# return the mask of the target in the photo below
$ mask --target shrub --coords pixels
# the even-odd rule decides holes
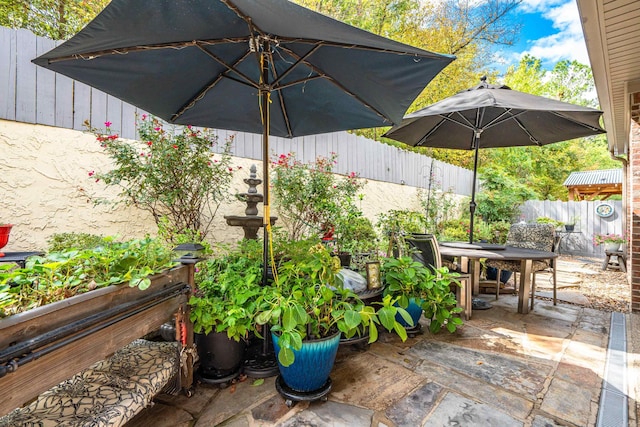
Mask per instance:
[[[88,172],[96,182],[102,181],[108,186],[120,187],[119,202],[135,206],[151,213],[157,225],[163,217],[168,219],[171,229],[180,234],[188,230],[199,231],[205,238],[221,202],[228,199],[233,170],[231,166],[230,149],[233,137],[225,141],[220,154],[214,154],[212,148],[218,144],[217,138],[210,130],[197,130],[188,125],[179,132],[174,128],[167,131],[159,120],[143,115],[137,122],[140,141],[124,140],[110,130],[111,122],[105,122],[106,131],[89,128],[113,162],[113,168],[105,172]],[[97,203],[106,201],[102,199],[95,199]]]

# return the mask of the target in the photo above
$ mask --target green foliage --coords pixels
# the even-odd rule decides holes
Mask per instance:
[[[402,210],[390,210],[378,215],[376,225],[381,236],[381,244],[388,257],[397,254],[406,252],[406,247],[401,236],[413,233],[422,233],[429,226],[423,213],[405,209]]]
[[[55,40],[64,40],[69,38],[80,30],[108,4],[109,0],[80,1],[76,0],[2,0],[0,4],[0,25],[13,28],[23,28],[31,30],[35,35],[48,37]]]
[[[448,220],[457,216],[458,206],[453,197],[453,191],[447,191],[443,193],[441,183],[432,169],[429,174],[427,187],[424,189],[418,189],[418,195],[419,201],[426,215],[426,220],[425,232],[437,234],[437,224],[442,221]]]
[[[463,308],[457,307],[455,295],[451,290],[450,285],[461,286],[456,278],[459,274],[449,271],[446,267],[432,270],[420,262],[415,261],[410,257],[405,256],[397,258],[388,258],[383,260],[382,267],[383,280],[386,284],[384,295],[397,299],[400,307],[407,308],[411,299],[420,303],[426,318],[430,320],[430,332],[435,333],[445,327],[453,333],[462,322],[455,314],[461,312]]]
[[[488,243],[502,244],[506,244],[507,236],[511,226],[511,223],[507,221],[499,221],[490,224],[491,230],[491,235],[492,237],[488,239]]]
[[[220,203],[229,198],[229,189],[233,173],[230,152],[232,138],[226,141],[220,154],[213,154],[212,149],[217,143],[217,138],[210,130],[198,130],[187,125],[178,134],[175,129],[165,130],[159,120],[143,115],[137,122],[140,142],[121,139],[110,131],[110,122],[105,122],[106,132],[90,129],[113,162],[113,168],[105,172],[89,172],[90,176],[97,181],[102,181],[108,186],[120,187],[119,202],[134,205],[151,213],[157,224],[165,217],[173,233],[199,232],[202,238],[206,237]],[[168,240],[172,241],[173,235],[167,235]]]
[[[107,236],[99,247],[55,252],[51,252],[41,257],[29,257],[25,268],[0,268],[0,300],[3,304],[1,317],[21,312],[106,286],[126,283],[130,286],[143,290],[151,286],[149,276],[176,265],[172,260],[174,254],[158,240],[149,238],[118,242]]]
[[[104,241],[104,237],[87,233],[71,232],[73,233],[56,233],[51,236],[48,241],[48,252],[57,252],[74,249],[78,250],[91,249],[100,246]]]
[[[516,218],[519,212],[519,208],[524,201],[535,198],[535,195],[529,187],[523,183],[516,181],[505,174],[503,169],[493,168],[488,167],[482,173],[483,184],[482,189],[478,194],[476,198],[477,202],[476,215],[481,216],[485,222],[510,221]]]
[[[283,366],[288,366],[295,361],[294,350],[301,350],[303,340],[327,337],[340,332],[347,338],[363,333],[366,328],[369,333],[369,342],[374,342],[378,337],[376,325],[380,324],[387,329],[396,331],[402,339],[406,340],[406,333],[395,320],[395,313],[405,310],[392,306],[395,301],[389,297],[381,302],[381,318],[372,306],[366,306],[355,293],[342,287],[337,273],[340,269],[339,260],[331,255],[326,247],[319,243],[314,244],[312,240],[298,242],[299,247],[307,247],[306,251],[298,250],[278,266],[274,286],[265,291],[264,300],[256,317],[257,324],[271,324],[271,330],[278,336],[280,348],[278,359]]]
[[[333,230],[347,241],[352,241],[350,221],[363,215],[356,203],[362,197],[357,193],[365,186],[365,181],[358,178],[354,172],[341,178],[332,172],[338,157],[334,152],[329,158],[318,156],[314,162],[304,163],[297,160],[294,153],[280,154],[272,163],[274,167],[271,175],[272,191],[280,219],[287,228],[292,241],[314,236]]]
[[[197,289],[195,295],[190,298],[189,303],[191,307],[190,319],[194,324],[194,332],[208,334],[215,328],[215,332],[226,332],[228,337],[237,341],[248,338],[249,332],[254,331],[254,319],[263,290],[261,285],[262,275],[262,243],[254,240],[243,240],[238,247],[205,262],[199,263],[195,279]]]
[[[370,220],[359,213],[352,212],[346,215],[341,215],[336,225],[337,243],[337,248],[339,252],[362,253],[371,252],[377,250],[378,240],[378,236]]]
[[[544,224],[551,224],[555,226],[557,228],[562,226],[565,224],[561,221],[557,220],[547,217],[538,217],[536,220],[537,223]]]

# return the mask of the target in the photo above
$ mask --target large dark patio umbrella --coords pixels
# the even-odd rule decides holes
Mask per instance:
[[[259,133],[263,134],[264,226],[264,284],[267,275],[270,204],[268,179],[269,135],[292,137],[351,129],[387,126],[400,122],[405,111],[424,88],[455,57],[436,54],[377,36],[283,0],[113,0],[98,16],[73,38],[33,61],[37,64],[92,86],[156,115],[171,123]]]
[[[478,160],[478,152],[479,148],[543,145],[606,132],[599,125],[601,111],[512,90],[507,86],[487,85],[486,77],[482,77],[479,85],[461,92],[406,116],[400,124],[391,128],[383,136],[414,146],[424,146],[465,150],[475,150],[473,175],[472,194],[470,205],[470,226],[469,243],[473,242],[476,183]]]
[[[92,86],[156,115],[169,122],[263,134],[264,219],[265,231],[269,221],[269,189],[268,182],[269,135],[291,137],[350,129],[387,126],[400,122],[407,108],[424,88],[454,57],[437,54],[396,42],[353,27],[284,0],[114,0],[91,22],[71,39],[32,62]],[[267,237],[265,233],[265,266]]]

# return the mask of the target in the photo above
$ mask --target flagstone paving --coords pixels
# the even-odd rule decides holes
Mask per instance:
[[[610,313],[561,303],[554,307],[550,301],[536,300],[534,311],[524,315],[516,313],[517,295],[501,295],[498,301],[492,295],[483,295],[484,299],[493,305],[492,309],[473,312],[473,318],[455,333],[430,334],[423,318],[423,333],[404,342],[392,334],[382,333],[378,342],[363,347],[341,346],[331,378],[333,383],[327,402],[299,402],[290,408],[276,391],[274,378],[267,378],[261,385],[251,378],[225,388],[198,383],[194,397],[163,395],[149,408],[131,422],[130,426],[176,427],[331,426],[368,427],[463,426],[595,426],[604,375],[610,324]]]

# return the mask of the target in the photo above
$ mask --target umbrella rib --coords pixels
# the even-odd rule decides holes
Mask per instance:
[[[276,76],[275,80],[271,84],[274,86],[278,85],[280,81],[296,68],[299,64],[303,63],[307,64],[305,60],[311,55],[317,51],[321,46],[321,44],[316,44],[311,50],[301,57],[298,58],[294,64],[293,64],[279,76],[276,75],[275,70],[273,68],[274,76]],[[270,56],[272,60],[272,64],[274,63],[273,59],[273,55],[271,52]]]
[[[199,40],[175,42],[152,44],[140,46],[130,46],[80,53],[52,58],[47,60],[49,64],[66,61],[82,59],[87,60],[91,60],[108,55],[125,55],[129,53],[152,50],[169,49],[174,49],[178,50],[196,46],[200,44],[210,45],[228,43],[240,43],[247,42],[247,37],[238,37],[234,38],[229,38],[210,40]]]
[[[282,113],[283,119],[285,123],[287,129],[287,133],[290,137],[292,134],[292,130],[287,109],[282,92],[279,92],[279,102]],[[275,63],[273,58],[273,54],[270,49],[267,53],[270,62],[269,65],[275,78],[274,83],[275,85],[283,76],[282,74],[279,78],[275,67]],[[291,67],[283,73],[286,75],[294,67]]]
[[[448,117],[454,113],[450,113],[449,112],[449,116],[439,115],[443,120],[440,121],[432,128],[422,137],[420,139],[416,144],[416,146],[422,146],[430,136],[438,130],[440,126],[441,126],[448,120],[450,120],[456,123],[458,123],[457,121],[453,120]]]
[[[125,46],[81,53],[79,53],[47,59],[48,64],[80,59],[91,60],[108,55],[124,55],[133,52],[137,52],[150,50],[171,49],[180,49],[192,47],[198,45],[214,45],[228,43],[248,43],[253,36],[249,35],[240,37],[230,37],[218,39],[204,39],[164,43],[157,43],[138,46]],[[370,47],[362,45],[323,41],[322,46],[350,49],[354,48],[359,50],[410,56],[420,58],[430,58],[428,59],[440,58],[438,54],[422,54],[406,52],[396,50]],[[318,40],[287,37],[280,37],[272,39],[279,43],[307,43],[313,45],[318,45]],[[265,35],[261,36],[268,40],[271,38]]]
[[[591,130],[595,132],[602,133],[603,131],[602,129],[595,127],[592,126],[564,115],[559,112],[555,111],[550,111],[550,113],[576,124]]]
[[[296,53],[285,47],[281,46],[279,47],[288,53],[293,57],[296,58],[306,65],[321,76],[325,78],[346,93],[354,98],[364,106],[370,109],[379,116],[385,120],[389,121],[390,123],[394,123],[390,118],[385,115],[366,101],[355,94],[348,89],[337,81],[330,75],[325,72],[314,65],[308,62],[301,57]]]
[[[527,110],[523,110],[515,114],[511,114],[512,108],[508,108],[501,114],[493,120],[483,127],[483,129],[487,129],[505,122],[509,120],[514,120],[519,127],[529,136],[530,141],[536,145],[540,146],[541,144],[539,140],[531,134],[531,133],[518,118],[521,115],[528,111]],[[508,115],[508,117],[503,119],[504,115]]]
[[[237,74],[245,80],[245,84],[247,84],[255,88],[259,88],[259,85],[249,77],[240,71],[235,68],[235,66],[244,60],[250,53],[250,51],[245,52],[245,54],[241,57],[232,65],[227,64],[224,60],[220,58],[216,55],[203,48],[200,44],[195,45],[204,53],[208,56],[213,59],[228,70]],[[220,73],[220,76],[225,77],[224,73]]]
[[[198,45],[197,46],[199,49],[217,62],[226,67],[228,71],[231,71],[236,73],[248,81],[243,81],[224,74],[226,73],[220,73],[193,97],[182,106],[176,113],[172,115],[172,121],[174,121],[184,114],[184,112],[191,108],[200,100],[204,97],[209,90],[219,83],[220,80],[225,77],[243,84],[254,87],[258,87],[250,78],[236,69],[235,66],[244,60],[250,53],[249,50],[233,64],[229,65],[215,55]]]

